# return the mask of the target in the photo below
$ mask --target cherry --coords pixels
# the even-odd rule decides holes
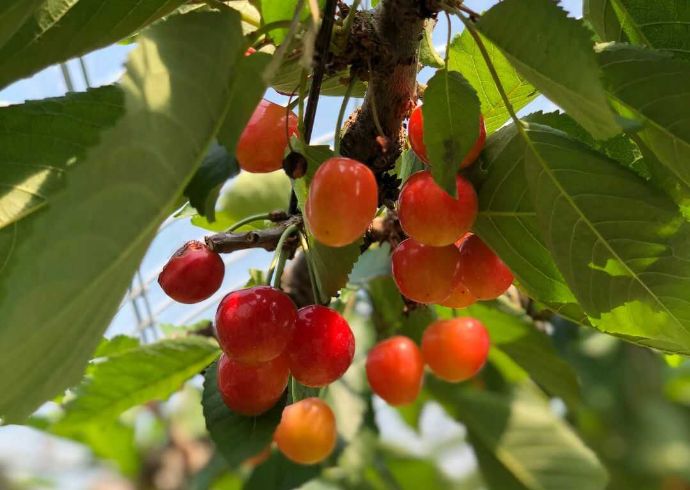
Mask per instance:
[[[409,119],[408,130],[408,137],[412,148],[416,155],[423,161],[428,164],[430,163],[428,157],[426,147],[423,138],[423,123],[422,106],[417,106],[413,111]],[[465,157],[460,164],[460,168],[465,168],[472,164],[479,156],[484,146],[486,138],[486,130],[484,120],[482,115],[480,115],[480,130],[478,138],[470,151]]]
[[[308,197],[305,208],[305,213],[310,231],[319,242],[332,247],[339,247],[350,244],[363,235],[374,217],[377,209],[378,193],[376,179],[372,171],[365,165],[355,160],[343,157],[332,157],[322,164],[316,172],[310,185]]]
[[[286,350],[292,375],[302,384],[312,387],[321,387],[329,384],[342,376],[348,369],[353,359],[355,348],[355,341],[354,336],[347,322],[339,313],[332,309],[321,305],[312,305],[300,309],[293,334]]]
[[[244,54],[245,57],[254,54],[256,51],[257,50],[253,47],[248,47]]]
[[[464,381],[475,375],[483,366],[487,358],[490,345],[490,340],[487,330],[479,320],[469,317],[463,317],[446,320],[440,320],[433,323],[425,330],[422,340],[422,354],[425,361],[435,375],[444,380],[454,382]]]
[[[287,386],[289,375],[289,369],[286,356],[282,355],[268,362],[252,365],[240,363],[229,358],[226,354],[222,354],[218,363],[217,372],[217,382],[219,391],[224,402],[232,410],[240,414],[251,416],[260,414],[268,410],[278,402]]]
[[[335,448],[337,436],[335,416],[328,404],[319,398],[307,398],[286,407],[283,411],[281,420],[274,434],[274,439],[278,448],[287,458],[296,463],[306,465],[318,463],[327,458]]]
[[[458,198],[452,197],[437,185],[429,171],[422,171],[414,174],[406,182],[401,191],[397,206],[400,223],[406,234],[423,244],[440,247],[453,244],[459,239],[471,228],[476,218],[478,206],[476,193],[470,182],[458,175],[456,181]]]
[[[460,253],[455,244],[443,247],[433,247],[421,244],[409,237],[397,246],[392,255],[392,274],[398,288],[403,295],[411,300],[424,304],[437,303],[445,300],[460,281],[459,274]]]
[[[282,169],[282,165],[285,149],[288,145],[288,139],[293,135],[297,134],[298,120],[296,115],[292,111],[288,114],[286,108],[264,99],[258,105],[240,136],[236,148],[235,154],[240,167],[246,171],[254,173],[265,173]]]
[[[513,274],[498,256],[476,235],[472,235],[462,243],[460,250],[460,280],[471,292],[477,299],[484,300],[495,299],[506,291],[514,280]]]
[[[207,299],[217,291],[222,283],[225,270],[224,264],[219,254],[211,250],[204,244],[198,241],[189,241],[185,245],[175,252],[161,272],[158,278],[158,283],[166,294],[176,301],[187,304],[196,303]]]
[[[403,336],[395,336],[379,343],[371,349],[367,357],[366,366],[367,377],[373,392],[390,404],[396,406],[412,403],[417,397],[421,389],[423,378],[424,363],[420,350],[412,340]]]
[[[460,282],[453,289],[447,298],[439,303],[442,306],[450,308],[465,308],[475,303],[477,299],[464,284]]]
[[[289,296],[277,289],[266,286],[257,286],[232,292],[224,297],[218,307],[216,315],[216,327],[219,344],[226,354],[234,360],[245,363],[256,363],[265,362],[275,358],[283,352],[288,344],[297,320],[297,309]]]

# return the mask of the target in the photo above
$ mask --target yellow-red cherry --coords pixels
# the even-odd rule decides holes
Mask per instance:
[[[458,382],[466,380],[478,373],[486,361],[490,346],[490,338],[485,326],[477,319],[469,317],[463,317],[437,321],[428,326],[423,335],[422,342],[422,353],[424,360],[434,374],[441,379],[451,382]]]
[[[347,322],[336,310],[320,305],[312,305],[300,309],[292,336],[286,350],[292,375],[302,384],[312,387],[320,387],[328,385],[342,376],[350,366],[355,352],[355,338]]]
[[[188,304],[195,303],[205,300],[215,293],[221,285],[224,277],[225,267],[219,254],[209,249],[204,243],[197,241],[189,241],[172,256],[161,272],[158,278],[158,283],[166,294],[177,302]]]
[[[234,360],[246,363],[255,363],[266,362],[279,356],[285,349],[292,335],[297,319],[297,310],[290,297],[278,289],[267,286],[257,286],[232,292],[225,296],[219,305],[216,314],[216,331],[220,346],[227,355]]]
[[[478,205],[476,192],[470,182],[460,175],[456,177],[457,198],[453,198],[436,183],[429,171],[420,171],[411,176],[405,183],[400,194],[397,207],[400,223],[406,234],[423,244],[439,247],[453,244],[469,231],[476,218]]]
[[[285,151],[288,145],[288,138],[298,133],[298,119],[294,112],[290,112],[284,107],[264,99],[258,105],[240,136],[236,148],[235,154],[240,168],[246,171],[254,173],[266,173],[282,169],[282,163]]]
[[[274,439],[278,448],[287,458],[296,463],[306,465],[319,463],[328,457],[334,450],[337,438],[336,422],[334,414],[326,402],[318,398],[306,398],[284,408],[280,422],[274,434]]]
[[[319,242],[332,247],[340,247],[352,243],[364,234],[375,215],[378,203],[378,188],[374,174],[367,166],[353,159],[342,157],[332,157],[323,163],[317,170],[311,182],[305,209],[305,214],[309,230]]]
[[[430,164],[423,136],[424,134],[423,123],[422,106],[417,106],[413,111],[410,117],[408,125],[408,138],[411,146],[416,155],[425,163]],[[477,139],[470,151],[463,159],[460,163],[459,168],[465,168],[472,164],[479,156],[484,147],[486,139],[486,131],[484,119],[480,114],[479,134]]]
[[[371,349],[367,356],[366,367],[367,378],[372,391],[391,405],[396,406],[412,403],[418,396],[422,386],[424,366],[423,358],[420,350],[412,340],[403,336],[394,336],[379,343]]]
[[[289,369],[286,356],[282,355],[268,362],[250,365],[231,360],[226,354],[222,354],[217,367],[217,382],[219,391],[224,402],[230,409],[240,414],[249,416],[258,415],[272,408],[280,399],[287,385],[289,376]]]
[[[460,253],[456,246],[435,247],[424,245],[409,237],[399,244],[392,254],[392,275],[400,292],[409,299],[420,303],[428,304],[441,302],[448,298],[453,290],[460,281],[459,275]]]
[[[464,284],[478,300],[490,300],[499,297],[510,287],[514,279],[512,272],[498,256],[476,235],[472,235],[462,243],[460,250],[460,282]]]
[[[439,303],[441,306],[458,309],[467,307],[475,303],[477,299],[464,284],[460,282],[453,289],[447,298]]]

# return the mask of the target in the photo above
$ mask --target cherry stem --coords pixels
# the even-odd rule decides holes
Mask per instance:
[[[226,230],[228,233],[232,232],[245,225],[256,221],[265,220],[271,220],[271,213],[263,213],[261,214],[251,215],[238,221],[231,226]]]
[[[262,35],[266,35],[270,32],[277,29],[285,28],[289,28],[291,25],[291,21],[283,20],[269,23],[262,26],[247,35],[247,37],[251,44],[254,45],[258,43]]]
[[[281,279],[285,264],[287,259],[287,255],[284,250],[285,243],[289,236],[299,229],[297,224],[292,224],[285,229],[280,238],[276,247],[276,257],[275,259],[276,267],[270,269],[267,278],[267,283],[271,284],[273,278],[273,274],[275,271],[275,278],[273,286],[276,288],[280,288]]]
[[[304,4],[304,0],[298,0],[288,32],[280,45],[275,52],[272,59],[264,72],[263,77],[264,82],[269,86],[281,65],[286,52],[297,30],[297,28],[300,23],[301,12]]]
[[[341,131],[345,114],[351,95],[353,89],[356,83],[357,79],[356,75],[352,74],[343,99],[341,105],[336,125],[334,136],[334,151],[336,155],[340,155]]]
[[[301,232],[300,235],[300,242],[304,253],[306,258],[312,291],[315,303],[319,304],[323,304],[323,302],[319,286],[317,280],[315,266],[312,259],[309,247],[308,240],[305,234]]]

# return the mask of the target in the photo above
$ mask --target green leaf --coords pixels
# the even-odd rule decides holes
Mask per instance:
[[[507,109],[477,45],[469,32],[465,30],[461,35],[454,38],[451,44],[449,55],[449,69],[457,71],[463,74],[476,91],[481,103],[481,111],[484,117],[486,129],[488,135],[499,129],[510,117]],[[539,93],[528,81],[519,74],[497,47],[485,37],[481,36],[493,65],[515,111],[519,110],[537,97]]]
[[[568,18],[566,13],[557,3],[550,0],[504,0],[487,11],[478,23],[479,30],[496,45],[524,77],[552,101],[564,109],[597,139],[607,139],[619,133],[620,129],[609,106],[600,78],[600,71],[597,65],[590,31],[578,20]]]
[[[170,213],[183,188],[202,159],[218,128],[229,112],[229,87],[235,60],[242,56],[243,41],[239,27],[239,16],[232,13],[199,12],[175,17],[154,27],[139,37],[139,46],[131,53],[119,92],[126,111],[114,127],[101,132],[99,144],[91,146],[83,159],[77,158],[82,150],[75,147],[76,162],[64,186],[43,210],[0,230],[0,263],[5,264],[0,277],[0,374],[0,412],[7,422],[20,419],[65,388],[79,382],[85,366],[120,303],[133,275],[159,226]],[[84,110],[97,111],[112,103],[112,96],[101,104],[88,104]],[[26,133],[34,130],[27,121]]]
[[[525,161],[525,174],[545,241],[569,286],[594,325],[606,332],[616,334],[644,345],[673,352],[688,353],[690,349],[690,225],[685,221],[672,201],[637,176],[601,154],[555,130],[543,126],[531,125],[528,133],[530,140]]]
[[[590,22],[602,41],[610,41],[629,42],[662,51],[666,51],[680,58],[690,59],[690,11],[685,0],[666,0],[654,2],[653,6],[644,0],[585,0],[584,9],[584,18]]]
[[[431,165],[431,171],[435,181],[452,196],[457,196],[456,177],[460,164],[476,143],[479,133],[480,102],[474,89],[460,73],[454,71],[438,70],[428,83],[422,108],[424,120],[424,140]]]
[[[21,27],[26,20],[44,0],[10,0],[0,7],[0,49],[9,38]]]
[[[261,11],[263,23],[268,24],[279,21],[290,21],[294,16],[298,4],[298,0],[266,0],[261,2]],[[288,31],[287,27],[282,29],[275,29],[271,31],[270,35],[274,41],[278,44],[282,43]],[[305,20],[311,16],[309,8],[309,2],[304,2],[300,19]],[[321,7],[326,2],[323,0],[318,0],[317,2]]]
[[[396,162],[395,174],[403,184],[410,176],[416,172],[424,170],[425,165],[411,149],[407,149],[402,152],[400,157]]]
[[[577,310],[576,300],[552,258],[540,234],[537,217],[529,194],[523,169],[525,142],[513,124],[499,131],[488,138],[480,165],[474,165],[472,177],[479,199],[479,213],[473,229],[505,262],[518,280],[520,285],[532,298],[549,305],[552,309],[559,311],[566,305],[571,305]],[[586,315],[580,311],[573,320],[582,322]]]
[[[506,354],[549,394],[559,397],[571,408],[576,408],[580,401],[580,390],[578,381],[575,374],[570,365],[559,357],[549,337],[537,330],[532,322],[526,319],[507,312],[497,304],[486,303],[480,302],[457,312],[461,316],[470,316],[478,319],[485,325],[489,332],[492,344]]]
[[[298,488],[313,478],[317,477],[321,471],[321,465],[300,465],[290,461],[280,453],[275,451],[266,462],[261,465],[254,470],[243,487],[243,490],[292,490]]]
[[[26,77],[49,65],[64,61],[118,41],[138,31],[147,25],[168,14],[184,2],[180,0],[120,0],[115,2],[100,0],[44,0],[42,4],[21,26],[9,40],[0,49],[0,89],[18,79]]]
[[[109,86],[63,97],[10,106],[0,109],[0,187],[5,189],[0,196],[0,229],[13,223],[48,205],[55,194],[64,187],[69,173],[74,169],[78,159],[84,159],[88,148],[98,144],[102,132],[111,127],[123,116],[125,110],[122,92],[117,87]]]
[[[293,94],[299,87],[303,67],[301,66],[299,57],[288,57],[282,64],[270,84],[273,89],[283,94]],[[346,92],[350,75],[348,71],[344,70],[334,74],[325,76],[321,86],[320,95],[329,96],[343,96]],[[366,84],[361,81],[357,81],[354,86],[351,95],[353,97],[363,97],[366,92]]]
[[[683,207],[690,208],[690,167],[686,164],[690,158],[690,96],[685,81],[690,78],[690,63],[665,56],[652,51],[625,45],[609,47],[599,54],[599,61],[602,67],[607,88],[616,102],[616,105],[622,116],[639,118],[645,126],[634,136],[652,152],[664,168],[657,168],[653,165],[649,165],[650,172],[676,199]]]
[[[211,222],[215,221],[215,207],[221,188],[229,178],[240,172],[236,161],[223,146],[215,143],[210,148],[201,165],[185,189],[184,194],[189,200],[190,204],[196,209],[199,214]]]
[[[125,351],[137,348],[141,345],[138,338],[125,335],[118,335],[109,339],[103,339],[93,355],[94,359],[111,356],[117,354],[119,354]]]
[[[271,443],[275,429],[279,423],[284,405],[284,401],[279,403],[267,412],[257,417],[242,416],[231,411],[223,401],[217,387],[217,361],[208,367],[204,375],[204,384],[202,402],[204,416],[208,432],[217,449],[231,467],[237,466],[247,459],[261,452]]]
[[[197,336],[183,338],[169,339],[127,350],[110,356],[93,364],[87,377],[76,390],[76,395],[65,407],[65,415],[56,425],[61,428],[78,427],[84,424],[110,421],[132,407],[154,400],[164,400],[180,388],[183,383],[206,368],[218,355],[218,345],[209,339]]]
[[[433,32],[436,22],[435,20],[427,19],[424,25],[423,35],[419,49],[419,61],[422,65],[437,68],[442,68],[445,64],[444,60],[435,49],[433,41]]]
[[[480,455],[490,455],[493,462],[501,465],[504,471],[501,480],[505,482],[507,472],[527,490],[603,490],[607,483],[607,474],[594,453],[588,449],[567,424],[554,413],[542,397],[524,388],[512,396],[451,385],[429,378],[428,388],[444,406],[449,413],[465,425],[474,444],[480,447]],[[523,488],[518,486],[507,486],[500,489]]]
[[[200,216],[192,218],[192,223],[197,226],[216,231],[222,231],[241,219],[254,214],[261,214],[280,209],[287,209],[291,190],[289,178],[281,171],[260,174],[242,171],[220,198],[219,208],[216,212],[216,220],[212,223]],[[239,231],[263,228],[273,224],[267,221],[257,221],[239,228]]]
[[[355,264],[349,276],[349,283],[355,285],[364,285],[374,278],[382,276],[390,276],[391,272],[390,244],[385,243],[377,247],[371,247],[361,255]]]

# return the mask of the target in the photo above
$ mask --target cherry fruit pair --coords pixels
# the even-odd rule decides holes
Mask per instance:
[[[487,359],[490,343],[488,332],[482,323],[471,317],[435,321],[423,333],[421,351],[411,339],[403,336],[394,336],[377,344],[368,354],[366,365],[367,377],[373,392],[390,404],[396,406],[412,403],[418,396],[423,383],[424,364],[428,365],[431,370],[437,377],[450,382],[458,382],[466,380],[478,373]]]

